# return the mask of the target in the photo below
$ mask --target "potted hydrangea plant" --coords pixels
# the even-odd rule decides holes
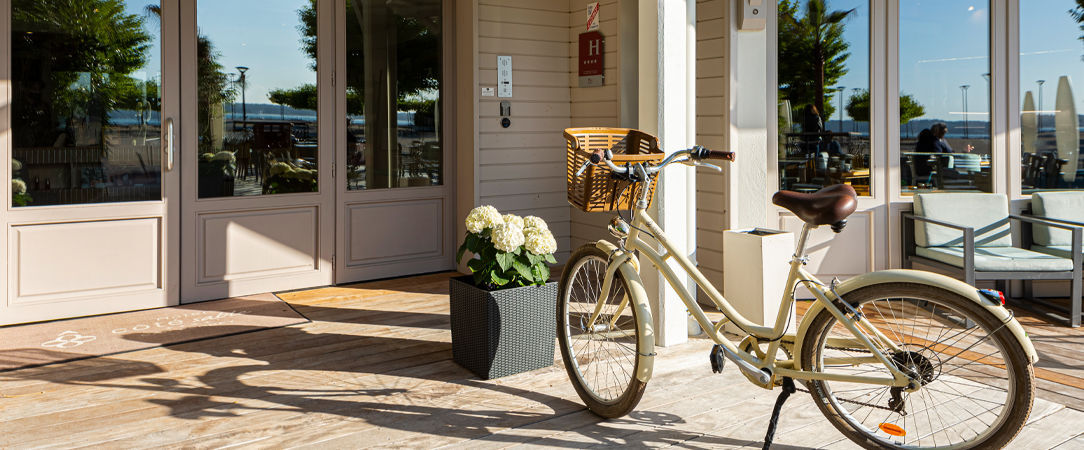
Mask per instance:
[[[555,263],[556,241],[544,220],[533,216],[521,217],[510,214],[502,215],[493,206],[480,206],[471,211],[466,220],[467,233],[457,255],[459,262],[467,251],[474,255],[467,265],[473,275],[452,278],[450,282],[450,313],[454,361],[485,379],[495,378],[553,365],[557,283],[549,281],[550,273],[548,264]]]

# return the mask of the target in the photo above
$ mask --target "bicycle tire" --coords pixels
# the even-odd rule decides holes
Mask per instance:
[[[647,385],[635,376],[643,365],[652,363],[637,352],[641,337],[637,325],[640,318],[630,302],[613,326],[603,330],[587,330],[584,326],[600,296],[591,292],[600,293],[608,257],[607,253],[588,243],[575,251],[565,266],[559,285],[559,303],[557,309],[557,334],[565,367],[577,393],[591,412],[605,418],[619,418],[631,412],[639,402]],[[598,322],[602,323],[613,317],[604,312],[614,310],[623,293],[630,293],[627,280],[617,272],[605,300],[604,311]],[[614,369],[614,364],[622,364],[619,371]],[[612,385],[602,385],[612,379]]]
[[[921,380],[919,390],[909,393],[885,387],[835,381],[808,381],[807,385],[815,402],[829,421],[848,438],[864,448],[1002,448],[1021,431],[1030,414],[1034,397],[1034,369],[1024,349],[998,317],[972,301],[946,289],[914,283],[887,283],[862,288],[844,295],[844,300],[861,312],[884,334],[901,347],[891,357],[894,363],[909,370]],[[828,310],[822,310],[812,321],[801,349],[803,369],[824,371],[824,355],[853,356],[860,350],[827,346],[829,335],[850,335]],[[880,368],[882,376],[890,373],[882,363],[856,365],[866,371]],[[908,329],[900,319],[908,314],[915,316]],[[983,419],[1000,406],[999,411],[989,423]],[[941,328],[932,342],[930,332],[933,325]],[[1001,355],[983,354],[991,349]],[[920,337],[920,326],[928,327]],[[868,388],[848,389],[861,385]],[[834,367],[856,367],[840,364]]]

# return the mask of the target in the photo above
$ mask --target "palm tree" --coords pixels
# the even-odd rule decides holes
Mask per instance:
[[[811,46],[810,55],[815,73],[814,80],[814,103],[819,111],[826,111],[825,106],[825,67],[835,58],[843,57],[844,60],[849,54],[839,54],[848,47],[842,36],[843,27],[842,22],[856,9],[827,11],[826,0],[808,0],[806,4],[805,13],[800,29],[805,32],[807,41]]]

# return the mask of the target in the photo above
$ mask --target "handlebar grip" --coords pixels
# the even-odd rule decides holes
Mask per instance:
[[[695,151],[693,156],[698,159],[714,159],[730,161],[735,161],[736,156],[734,152],[711,150],[701,146],[696,146]]]
[[[605,156],[605,149],[600,149],[591,153],[589,158],[591,163],[598,164],[602,161]]]
[[[736,160],[736,155],[734,152],[724,151],[709,150],[707,155],[705,159],[715,159],[724,160],[732,162]]]

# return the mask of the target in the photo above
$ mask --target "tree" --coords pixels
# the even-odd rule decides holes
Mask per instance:
[[[1084,41],[1084,0],[1076,0],[1076,6],[1072,9],[1068,11],[1070,15],[1079,25],[1080,30],[1081,34],[1077,39]],[[1084,56],[1081,57],[1084,59]]]
[[[145,66],[152,37],[144,28],[144,16],[126,13],[124,2],[119,0],[13,0],[11,5],[13,38],[11,52],[12,80],[18,90],[25,93],[14,105],[13,126],[21,132],[13,134],[16,147],[52,146],[59,135],[69,131],[66,121],[80,117],[103,127],[107,125],[110,111],[148,105],[159,94],[155,82],[135,80],[131,74]]]
[[[231,81],[222,64],[218,60],[221,55],[207,36],[198,32],[197,41],[197,77],[198,105],[199,141],[203,144],[209,144],[212,139],[211,132],[212,120],[217,106],[233,100],[236,95],[236,91],[233,87]],[[145,10],[160,21],[162,12],[160,5],[148,5]]]
[[[397,100],[401,106],[411,97],[420,97],[439,88],[440,70],[440,24],[438,19],[431,18],[423,13],[412,15],[389,14],[395,21],[396,67]],[[347,79],[346,84],[348,113],[356,115],[363,114],[364,70],[364,39],[354,38],[363,36],[360,11],[355,10],[363,0],[349,0],[346,5],[346,35],[352,37],[346,41],[346,54],[350,56],[345,59]],[[302,36],[300,41],[302,50],[306,52],[312,61],[310,68],[316,70],[317,52],[315,0],[310,0],[309,4],[297,13],[302,23],[298,26]],[[308,84],[290,89],[276,89],[280,96],[269,99],[274,103],[301,109],[315,109],[315,91]],[[435,17],[439,17],[439,2],[438,6]],[[285,102],[279,103],[276,98]]]
[[[870,117],[870,94],[868,90],[862,90],[850,97],[845,108],[849,116],[856,121],[869,121]],[[924,106],[919,103],[909,94],[901,94],[899,99],[900,103],[900,123],[904,124],[915,118],[923,116],[925,112]]]
[[[796,111],[802,111],[807,104],[813,104],[824,118],[831,117],[834,109],[826,100],[826,86],[833,85],[847,72],[846,62],[850,55],[849,44],[842,37],[845,21],[855,10],[840,10],[828,11],[827,0],[806,0],[804,11],[799,18],[799,0],[781,0],[778,5],[779,11],[779,79],[780,89]]]

